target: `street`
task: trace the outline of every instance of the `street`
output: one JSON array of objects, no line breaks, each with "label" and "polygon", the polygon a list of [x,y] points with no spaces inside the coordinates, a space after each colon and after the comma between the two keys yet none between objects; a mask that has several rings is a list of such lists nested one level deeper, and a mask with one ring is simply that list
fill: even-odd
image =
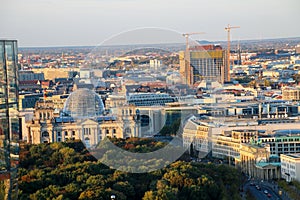
[{"label": "street", "polygon": [[[262,181],[254,180],[250,180],[252,181],[247,181],[244,185],[244,189],[245,193],[248,189],[250,191],[257,200],[264,200],[262,199],[268,200],[266,199],[276,200],[280,199],[285,200],[289,200],[289,198],[284,195],[279,195],[278,187],[273,183]],[[264,192],[266,189],[267,191],[271,196],[269,198]],[[261,189],[257,189],[257,185],[259,188]]]}]

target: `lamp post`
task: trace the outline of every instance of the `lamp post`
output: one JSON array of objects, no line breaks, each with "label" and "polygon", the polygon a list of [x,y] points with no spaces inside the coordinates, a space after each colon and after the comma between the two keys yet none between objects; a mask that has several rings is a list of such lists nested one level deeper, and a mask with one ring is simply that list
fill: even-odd
[{"label": "lamp post", "polygon": [[111,200],[115,200],[116,198],[116,196],[115,195],[111,195]]}]

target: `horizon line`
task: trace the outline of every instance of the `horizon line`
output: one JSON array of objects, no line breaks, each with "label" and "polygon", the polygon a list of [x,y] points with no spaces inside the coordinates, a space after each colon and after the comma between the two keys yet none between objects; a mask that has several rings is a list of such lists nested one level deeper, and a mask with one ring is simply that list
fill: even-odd
[{"label": "horizon line", "polygon": [[[81,48],[79,47],[84,48],[90,47],[91,48],[99,46],[100,45],[50,45],[48,46],[21,46],[17,47],[20,49],[33,48]],[[276,38],[276,37],[271,38],[267,38],[245,39],[239,39],[231,40],[231,42],[248,41],[256,41],[271,40],[290,39],[300,39],[300,36],[293,36],[289,37],[280,37]],[[143,45],[157,45],[176,44],[185,44],[184,42],[180,43],[175,42],[173,43],[157,43],[141,44],[143,43],[137,44],[117,44],[107,45],[103,45],[103,47],[109,47],[124,46]],[[223,42],[227,42],[227,40],[213,40],[215,41],[207,40],[195,40],[198,41],[203,41],[213,43]],[[18,38],[13,40],[17,40],[18,42]],[[1,37],[0,40],[2,40]],[[6,40],[5,38],[4,40]]]}]

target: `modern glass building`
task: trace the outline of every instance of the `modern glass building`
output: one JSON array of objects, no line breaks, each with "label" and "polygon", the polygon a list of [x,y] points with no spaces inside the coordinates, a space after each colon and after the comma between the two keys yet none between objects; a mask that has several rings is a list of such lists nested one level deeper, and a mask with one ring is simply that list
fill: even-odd
[{"label": "modern glass building", "polygon": [[17,199],[17,168],[19,161],[19,143],[18,143],[20,135],[19,119],[18,110],[18,79],[17,48],[17,40],[0,40],[0,199],[10,200],[11,199]]}]

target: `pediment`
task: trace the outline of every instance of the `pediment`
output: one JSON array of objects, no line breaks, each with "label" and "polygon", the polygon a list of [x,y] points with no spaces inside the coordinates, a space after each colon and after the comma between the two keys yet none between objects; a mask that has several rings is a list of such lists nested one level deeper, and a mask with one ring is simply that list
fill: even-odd
[{"label": "pediment", "polygon": [[79,123],[81,126],[86,125],[90,125],[97,126],[98,124],[98,122],[91,119],[86,119],[84,120]]}]

